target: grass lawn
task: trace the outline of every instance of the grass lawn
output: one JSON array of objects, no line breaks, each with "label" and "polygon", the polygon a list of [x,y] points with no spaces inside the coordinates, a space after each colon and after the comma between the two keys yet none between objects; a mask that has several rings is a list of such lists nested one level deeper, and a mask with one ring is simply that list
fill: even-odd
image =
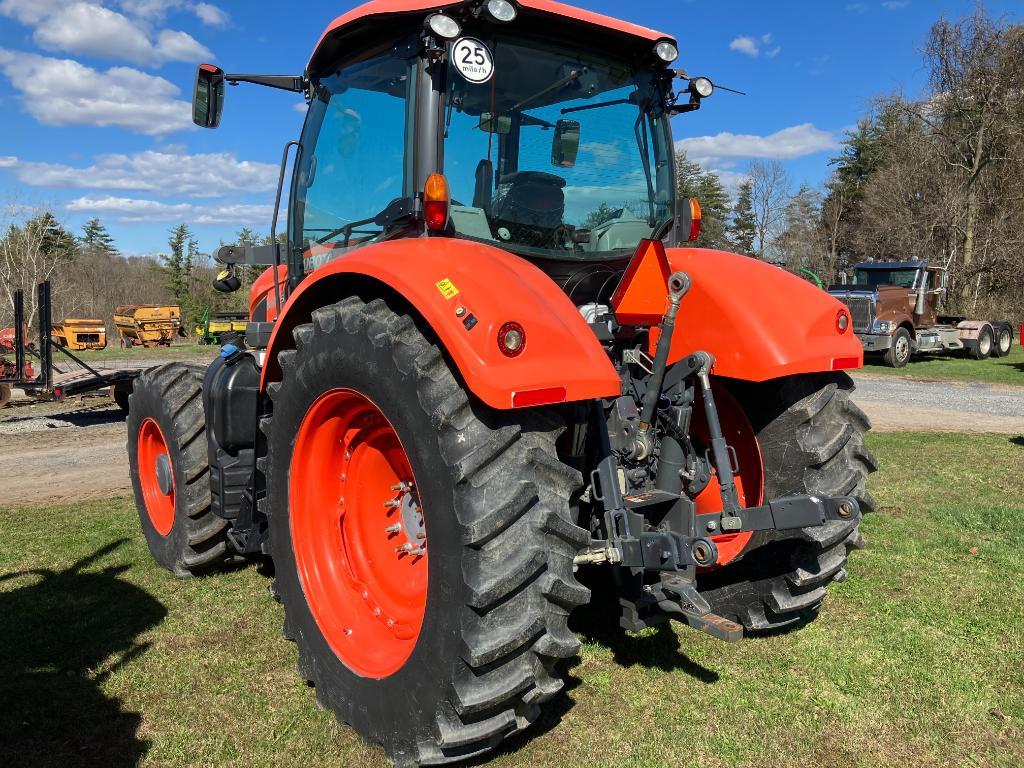
[{"label": "grass lawn", "polygon": [[[934,766],[1021,766],[1024,762],[1024,443],[1020,437],[896,434],[874,435],[870,441],[883,467],[871,484],[882,509],[863,523],[869,548],[854,554],[849,581],[833,586],[820,620],[800,631],[728,645],[683,628],[665,628],[629,638],[617,632],[615,616],[592,611],[573,618],[585,645],[568,672],[568,694],[548,709],[532,740],[515,740],[493,759],[494,766]],[[312,691],[295,675],[295,646],[280,639],[281,609],[268,595],[268,578],[251,567],[211,578],[179,582],[153,564],[138,529],[130,499],[56,507],[0,510],[0,764],[7,766],[133,765],[186,766],[384,766],[384,756],[317,708]]]},{"label": "grass lawn", "polygon": [[988,358],[984,360],[975,360],[965,355],[950,356],[938,355],[918,355],[913,357],[906,367],[899,369],[888,367],[881,362],[880,356],[869,355],[865,357],[865,372],[876,374],[926,379],[949,379],[974,382],[1024,386],[1024,349],[1015,338],[1011,352],[1006,358]]},{"label": "grass lawn", "polygon": [[[196,343],[176,343],[166,347],[134,347],[126,349],[120,348],[116,338],[104,350],[71,351],[75,356],[88,363],[115,359],[120,360],[152,360],[157,362],[166,360],[189,359],[205,357],[213,358],[219,351],[220,347],[216,345],[203,345]],[[67,362],[68,358],[61,353],[55,351],[53,355],[55,363]]]}]

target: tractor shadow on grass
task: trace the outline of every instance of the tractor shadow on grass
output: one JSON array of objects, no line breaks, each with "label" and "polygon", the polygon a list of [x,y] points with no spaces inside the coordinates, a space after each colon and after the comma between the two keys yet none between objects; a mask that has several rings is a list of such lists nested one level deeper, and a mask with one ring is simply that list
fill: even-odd
[{"label": "tractor shadow on grass", "polygon": [[579,574],[582,582],[592,590],[591,602],[574,611],[570,618],[569,627],[586,642],[600,645],[611,650],[616,664],[625,667],[637,665],[667,672],[680,671],[705,684],[714,684],[719,678],[717,673],[691,660],[681,649],[680,641],[669,621],[639,635],[629,635],[620,626],[619,621],[621,613],[616,588],[606,572]]},{"label": "tractor shadow on grass", "polygon": [[88,566],[124,545],[125,539],[107,545],[62,571],[40,569],[0,574],[5,591],[0,591],[0,702],[0,765],[10,768],[25,766],[97,766],[119,768],[137,765],[149,747],[149,742],[138,737],[141,714],[125,710],[120,700],[104,693],[100,686],[108,677],[146,651],[148,645],[137,642],[138,635],[162,621],[166,608],[145,591],[119,577],[128,566],[109,567],[102,570],[85,570]]}]

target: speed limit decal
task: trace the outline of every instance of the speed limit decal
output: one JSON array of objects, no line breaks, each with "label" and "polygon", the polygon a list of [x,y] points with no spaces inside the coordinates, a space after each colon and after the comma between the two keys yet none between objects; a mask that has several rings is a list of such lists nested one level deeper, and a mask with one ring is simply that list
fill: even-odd
[{"label": "speed limit decal", "polygon": [[474,37],[464,37],[459,39],[453,44],[452,53],[452,60],[455,67],[466,80],[473,83],[485,83],[492,77],[494,69],[493,59],[490,51],[484,43]]}]

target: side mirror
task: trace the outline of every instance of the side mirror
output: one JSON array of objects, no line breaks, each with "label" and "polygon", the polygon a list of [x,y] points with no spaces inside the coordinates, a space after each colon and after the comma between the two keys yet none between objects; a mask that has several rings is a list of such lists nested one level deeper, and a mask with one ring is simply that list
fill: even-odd
[{"label": "side mirror", "polygon": [[207,64],[201,64],[197,69],[193,98],[193,122],[200,127],[209,128],[216,128],[220,122],[224,97],[224,86],[225,82],[223,70],[213,65]]},{"label": "side mirror", "polygon": [[557,120],[552,146],[551,162],[553,166],[568,168],[574,167],[577,160],[580,143],[580,122],[573,120],[564,120]]}]

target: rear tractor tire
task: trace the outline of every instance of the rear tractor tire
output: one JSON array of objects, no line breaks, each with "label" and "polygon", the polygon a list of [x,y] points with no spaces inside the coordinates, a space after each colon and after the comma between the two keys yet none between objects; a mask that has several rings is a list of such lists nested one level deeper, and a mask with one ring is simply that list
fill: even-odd
[{"label": "rear tractor tire", "polygon": [[228,521],[212,513],[205,421],[201,394],[202,370],[198,367],[169,363],[146,371],[136,379],[129,400],[127,424],[130,473],[142,530],[154,559],[181,579],[209,572],[233,558],[226,536]]},{"label": "rear tractor tire", "polygon": [[[854,384],[846,374],[839,373],[794,376],[735,388],[735,394],[754,429],[763,464],[765,501],[791,494],[848,495],[857,499],[863,513],[874,510],[874,501],[864,486],[867,476],[878,467],[862,440],[870,425],[868,418],[850,399]],[[742,624],[747,630],[770,631],[807,621],[816,617],[830,582],[845,580],[848,553],[864,546],[857,522],[832,521],[818,527],[786,531],[755,533],[740,560],[699,576],[698,586],[714,612]]]},{"label": "rear tractor tire", "polygon": [[883,358],[886,365],[895,368],[900,368],[905,367],[911,358],[912,350],[912,340],[910,332],[905,328],[902,327],[897,329],[892,338],[892,343],[888,350],[883,354]]},{"label": "rear tractor tire", "polygon": [[349,298],[314,312],[312,322],[294,329],[295,350],[280,353],[282,382],[270,385],[274,416],[262,425],[268,436],[266,509],[276,575],[275,590],[285,609],[284,635],[297,643],[299,673],[315,685],[318,701],[370,742],[381,744],[396,765],[435,764],[462,760],[485,752],[537,720],[540,705],[557,695],[563,684],[555,664],[576,654],[580,643],[566,625],[570,611],[589,600],[589,592],[573,576],[573,556],[588,543],[589,534],[572,522],[568,499],[583,481],[579,473],[556,460],[555,441],[564,425],[547,412],[498,412],[471,399],[449,368],[440,350],[420,332],[413,320],[379,299]]}]

